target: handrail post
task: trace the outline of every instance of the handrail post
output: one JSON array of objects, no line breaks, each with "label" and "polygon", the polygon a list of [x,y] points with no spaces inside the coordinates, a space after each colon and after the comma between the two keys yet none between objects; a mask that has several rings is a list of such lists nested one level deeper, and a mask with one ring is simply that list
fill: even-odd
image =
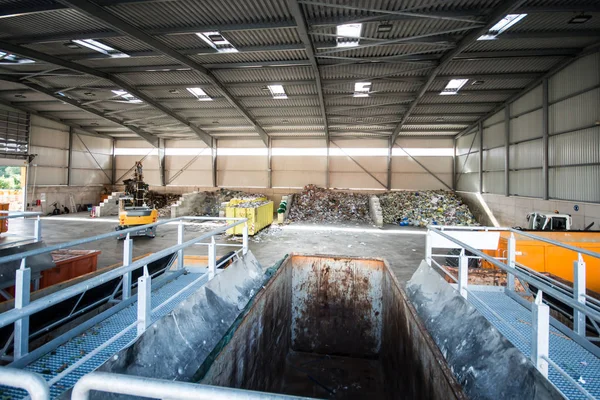
[{"label": "handrail post", "polygon": [[248,225],[247,220],[244,224],[243,231],[243,247],[242,245],[243,250],[242,251],[243,255],[246,255],[248,251]]},{"label": "handrail post", "polygon": [[46,400],[50,399],[50,392],[49,387],[45,379],[40,375],[36,373],[20,369],[9,367],[0,367],[0,384],[11,387],[23,389],[28,392],[30,400]]},{"label": "handrail post", "polygon": [[[184,241],[184,229],[183,220],[179,220],[177,236],[177,244],[181,245]],[[184,250],[182,249],[178,251],[177,260],[177,270],[183,270],[184,266]]]},{"label": "handrail post", "polygon": [[211,241],[208,246],[208,275],[209,273],[208,279],[211,280],[215,277],[216,271],[216,247],[215,243],[214,236],[211,236]]},{"label": "handrail post", "polygon": [[431,241],[431,237],[432,233],[430,229],[428,229],[426,234],[425,249],[425,260],[428,265],[431,266],[432,252]]},{"label": "handrail post", "polygon": [[465,253],[464,247],[461,251],[459,258],[458,279],[458,287],[460,295],[466,299],[467,297],[468,273],[468,259]]},{"label": "handrail post", "polygon": [[[123,266],[128,266],[131,264],[132,260],[133,242],[130,238],[130,234],[128,233],[125,239],[123,246]],[[122,281],[123,285],[122,294],[122,299],[125,300],[131,298],[131,287],[132,279],[131,272],[128,272],[123,275]]]},{"label": "handrail post", "polygon": [[[575,301],[585,305],[586,301],[585,294],[586,296],[586,265],[580,252],[578,258],[574,263],[574,277],[573,296]],[[586,337],[586,318],[585,314],[578,310],[574,309],[574,331],[582,337]]]},{"label": "handrail post", "polygon": [[548,376],[548,363],[546,360],[549,356],[549,307],[541,301],[543,294],[541,290],[538,290],[535,300],[532,305],[532,335],[531,356],[531,360],[542,375],[547,378]]},{"label": "handrail post", "polygon": [[[26,261],[24,257],[21,261],[20,269],[16,270],[15,291],[15,309],[20,309],[28,305],[30,301],[31,275],[31,269],[26,267]],[[28,354],[29,328],[29,316],[25,316],[15,322],[14,327],[14,359],[17,360]]]},{"label": "handrail post", "polygon": [[[511,233],[508,239],[507,250],[507,258],[506,263],[509,269],[516,269],[516,241],[515,237],[513,233]],[[507,272],[507,283],[506,290],[513,291],[515,290],[515,277],[513,273]]]},{"label": "handrail post", "polygon": [[147,266],[144,266],[144,274],[138,278],[138,305],[137,328],[137,335],[139,336],[144,333],[147,328],[150,324],[151,318],[151,278],[148,273]]},{"label": "handrail post", "polygon": [[36,242],[40,242],[42,239],[41,219],[39,214],[34,222],[34,238]]}]

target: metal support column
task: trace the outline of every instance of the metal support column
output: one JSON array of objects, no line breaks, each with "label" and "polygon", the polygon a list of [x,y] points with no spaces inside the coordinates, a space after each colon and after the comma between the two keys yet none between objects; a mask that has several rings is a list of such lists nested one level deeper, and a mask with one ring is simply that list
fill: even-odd
[{"label": "metal support column", "polygon": [[72,185],[72,164],[73,156],[72,158],[73,148],[73,128],[69,128],[68,160],[67,173],[67,185],[70,186]]},{"label": "metal support column", "polygon": [[510,159],[509,161],[510,155],[510,106],[508,103],[505,107],[505,113],[504,117],[505,127],[505,159],[504,165],[505,169],[504,173],[505,177],[505,196],[510,196],[509,178],[510,172],[509,170],[510,166]]},{"label": "metal support column", "polygon": [[466,299],[467,297],[468,275],[468,257],[466,256],[465,249],[461,249],[461,252],[459,257],[458,280],[458,290],[460,295]]},{"label": "metal support column", "polygon": [[545,78],[542,83],[543,102],[542,105],[542,145],[543,149],[542,156],[543,194],[543,200],[549,200],[549,90],[548,78]]},{"label": "metal support column", "polygon": [[36,242],[41,242],[42,238],[42,234],[41,219],[39,215],[38,215],[34,223],[34,238]]},{"label": "metal support column", "polygon": [[268,140],[268,159],[267,174],[268,172],[267,186],[268,188],[272,188],[272,140],[270,137]]},{"label": "metal support column", "polygon": [[115,150],[116,146],[116,139],[112,139],[112,149],[111,176],[111,181],[112,185],[116,185],[117,184],[116,179],[117,179],[116,170],[116,154]]},{"label": "metal support column", "polygon": [[457,160],[456,153],[457,140],[458,139],[454,138],[453,143],[453,148],[452,169],[452,190],[457,190],[456,164]]},{"label": "metal support column", "polygon": [[217,139],[213,139],[213,144],[211,149],[212,153],[212,184],[213,188],[218,186],[217,175],[217,149],[218,143]]},{"label": "metal support column", "polygon": [[431,266],[432,252],[431,236],[432,234],[431,230],[428,230],[426,234],[425,255],[425,260],[428,265]]},{"label": "metal support column", "polygon": [[[184,229],[183,220],[180,220],[178,225],[177,244],[179,245],[183,244],[184,240]],[[182,249],[178,251],[177,260],[177,270],[183,270],[184,266],[184,249]]]},{"label": "metal support column", "polygon": [[243,235],[242,250],[242,254],[245,255],[247,254],[248,250],[248,236],[249,234],[247,221],[244,225],[243,230]]},{"label": "metal support column", "polygon": [[[30,301],[31,271],[30,268],[26,268],[25,259],[22,259],[20,267],[16,272],[15,291],[15,298],[14,305],[15,309],[20,309],[28,305]],[[17,360],[28,354],[29,328],[29,316],[25,316],[14,323],[14,359]]]},{"label": "metal support column", "polygon": [[216,246],[214,238],[214,236],[211,236],[211,240],[208,246],[208,279],[211,280],[215,277],[216,273]]},{"label": "metal support column", "polygon": [[[123,243],[123,266],[129,266],[132,262],[133,242],[128,233]],[[123,275],[122,280],[123,287],[122,292],[122,299],[125,300],[131,298],[132,277],[131,272],[128,272]]]},{"label": "metal support column", "polygon": [[325,186],[326,188],[330,188],[330,159],[330,142],[328,138],[326,140],[326,150],[327,148],[326,155],[326,169]]},{"label": "metal support column", "polygon": [[158,158],[159,164],[160,180],[161,186],[166,186],[167,183],[166,178],[165,154],[165,140],[160,138],[158,140],[159,147],[158,145]]},{"label": "metal support column", "polygon": [[[583,259],[581,254],[579,252],[578,258],[574,263],[574,277],[573,294],[574,300],[585,306],[586,300],[586,264]],[[586,336],[586,315],[577,310],[574,310],[574,331],[581,336],[585,338]]]},{"label": "metal support column", "polygon": [[147,266],[144,266],[144,274],[138,280],[138,308],[137,331],[137,335],[140,336],[149,327],[151,320],[151,278],[148,273]]},{"label": "metal support column", "polygon": [[479,120],[478,126],[479,146],[479,193],[483,193],[483,155],[484,157],[483,148],[483,122]]},{"label": "metal support column", "polygon": [[[515,269],[516,267],[516,241],[515,237],[512,232],[508,239],[507,250],[507,264],[510,268]],[[507,275],[507,281],[506,290],[513,291],[515,290],[515,276],[509,272]]]},{"label": "metal support column", "polygon": [[387,190],[391,190],[392,182],[392,152],[393,144],[390,136],[388,141],[388,145],[387,166]]},{"label": "metal support column", "polygon": [[549,355],[549,307],[542,302],[542,291],[538,289],[538,293],[532,306],[532,339],[531,360],[539,371],[546,377],[548,377],[548,364],[547,359]]}]

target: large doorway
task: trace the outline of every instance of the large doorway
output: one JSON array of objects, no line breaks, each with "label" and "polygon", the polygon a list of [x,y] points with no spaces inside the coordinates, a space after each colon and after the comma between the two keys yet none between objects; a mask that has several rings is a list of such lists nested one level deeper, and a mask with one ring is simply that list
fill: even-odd
[{"label": "large doorway", "polygon": [[[24,193],[26,173],[26,168],[21,166],[0,165],[0,205],[8,204],[8,211],[24,211]],[[1,209],[5,209],[6,206],[0,206]]]}]

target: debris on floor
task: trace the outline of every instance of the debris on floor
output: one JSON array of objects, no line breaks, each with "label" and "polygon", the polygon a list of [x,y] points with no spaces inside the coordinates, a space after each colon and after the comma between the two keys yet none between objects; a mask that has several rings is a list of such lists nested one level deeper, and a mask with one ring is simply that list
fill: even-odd
[{"label": "debris on floor", "polygon": [[338,192],[331,190],[318,187],[314,185],[307,185],[301,193],[295,195],[294,203],[289,213],[289,220],[295,222],[332,222],[355,221],[357,222],[370,221],[369,214],[369,196],[364,194]]},{"label": "debris on floor", "polygon": [[389,192],[379,196],[381,206],[383,214],[383,222],[389,224],[397,224],[401,226],[415,226],[424,227],[428,225],[478,225],[467,205],[463,204],[461,200],[452,192],[441,190],[429,190],[427,191],[405,191]]}]

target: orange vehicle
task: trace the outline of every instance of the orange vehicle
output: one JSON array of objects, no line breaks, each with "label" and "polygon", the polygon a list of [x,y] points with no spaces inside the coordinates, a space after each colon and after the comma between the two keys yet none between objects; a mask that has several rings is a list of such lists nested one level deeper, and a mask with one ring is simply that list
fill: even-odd
[{"label": "orange vehicle", "polygon": [[[574,263],[578,258],[578,254],[571,250],[515,233],[516,245],[516,262],[561,281],[573,282],[574,270]],[[594,252],[600,253],[600,232],[588,231],[535,231],[531,234]],[[600,259],[583,255],[583,259],[586,264],[586,288],[600,294]],[[496,257],[506,257],[510,232],[505,231],[501,233],[497,251],[484,251],[490,255]],[[495,268],[489,263],[485,261],[481,264],[483,268]]]}]

